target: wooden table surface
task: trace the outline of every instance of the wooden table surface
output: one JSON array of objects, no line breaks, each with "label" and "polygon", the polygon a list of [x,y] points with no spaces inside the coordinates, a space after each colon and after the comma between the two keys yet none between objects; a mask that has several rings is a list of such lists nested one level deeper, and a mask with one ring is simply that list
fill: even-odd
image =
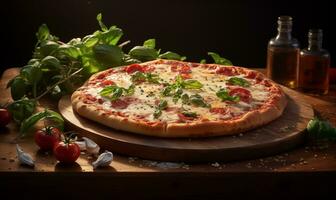
[{"label": "wooden table surface", "polygon": [[[150,198],[159,196],[166,191],[175,191],[166,193],[165,198],[174,198],[177,194],[184,195],[185,199],[210,195],[219,197],[223,194],[227,197],[235,197],[239,191],[244,191],[244,194],[254,194],[263,191],[262,196],[271,196],[276,194],[287,198],[286,192],[292,192],[299,195],[312,193],[322,195],[327,195],[334,190],[325,183],[334,180],[336,173],[336,145],[331,142],[327,148],[318,148],[305,144],[282,154],[250,160],[222,163],[214,161],[210,163],[175,163],[150,161],[137,158],[114,154],[114,159],[110,167],[102,169],[93,170],[90,163],[95,159],[83,152],[75,165],[63,166],[57,162],[51,153],[39,151],[30,135],[16,142],[18,130],[13,122],[5,128],[0,129],[0,189],[17,196],[23,193],[15,193],[17,184],[24,184],[24,191],[30,191],[37,187],[43,187],[46,195],[54,183],[59,183],[75,185],[80,185],[83,190],[76,195],[87,197],[83,194],[93,188],[112,191],[106,196],[119,197],[132,196]],[[332,88],[328,95],[314,97],[305,95],[303,99],[311,103],[317,115],[329,120],[332,124],[336,125],[336,89]],[[4,72],[0,81],[0,103],[11,102],[10,93],[5,87],[8,81],[18,73],[18,68],[11,68]],[[24,150],[32,155],[36,161],[35,169],[19,165],[16,154],[15,147],[15,142],[19,143]],[[57,102],[45,99],[41,101],[41,106],[57,109]],[[63,187],[63,190],[69,192],[71,188]],[[246,189],[241,190],[242,186]]]}]

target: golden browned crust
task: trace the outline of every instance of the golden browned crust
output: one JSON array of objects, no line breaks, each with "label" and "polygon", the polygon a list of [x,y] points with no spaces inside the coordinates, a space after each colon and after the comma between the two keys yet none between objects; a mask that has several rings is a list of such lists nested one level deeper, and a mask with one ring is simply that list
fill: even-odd
[{"label": "golden browned crust", "polygon": [[[183,123],[169,123],[169,124],[160,122],[154,123],[148,123],[144,121],[137,121],[113,114],[108,114],[103,110],[99,109],[93,104],[87,104],[82,101],[86,97],[80,88],[72,94],[71,99],[73,109],[80,115],[84,117],[105,125],[116,129],[130,132],[159,137],[204,137],[236,134],[264,125],[281,116],[287,104],[287,100],[286,96],[279,86],[272,81],[270,81],[271,87],[273,87],[275,91],[273,95],[267,103],[259,108],[248,112],[240,116],[230,120],[214,121],[199,121]],[[92,76],[83,86],[86,86],[89,82],[100,74],[106,72],[104,71]],[[159,63],[163,60],[154,60],[147,63]],[[261,73],[257,72],[259,76],[264,77]]]}]

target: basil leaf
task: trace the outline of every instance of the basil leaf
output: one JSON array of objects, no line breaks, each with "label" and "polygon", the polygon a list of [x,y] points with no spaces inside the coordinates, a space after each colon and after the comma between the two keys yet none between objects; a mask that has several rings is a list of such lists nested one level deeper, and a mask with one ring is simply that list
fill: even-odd
[{"label": "basil leaf", "polygon": [[9,112],[11,113],[12,117],[15,122],[20,124],[21,122],[27,118],[32,115],[35,110],[36,106],[36,102],[35,100],[31,100],[27,98],[22,98],[24,99],[17,100],[11,103],[8,107]]},{"label": "basil leaf", "polygon": [[100,26],[103,31],[107,31],[108,29],[102,21],[102,15],[103,14],[99,13],[96,18]]},{"label": "basil leaf", "polygon": [[28,80],[29,84],[32,84],[37,83],[41,80],[42,76],[42,72],[40,68],[36,66],[33,65],[29,65],[24,67],[23,68],[20,73],[20,74]]},{"label": "basil leaf", "polygon": [[39,42],[43,41],[48,39],[50,34],[49,30],[46,24],[42,24],[39,28],[37,34],[36,32],[36,36]]},{"label": "basil leaf", "polygon": [[84,47],[90,48],[97,44],[99,40],[96,36],[92,35],[89,36],[84,39],[83,37],[83,44],[86,46]]},{"label": "basil leaf", "polygon": [[62,54],[66,56],[71,58],[76,59],[81,55],[81,50],[80,52],[79,48],[73,46],[68,44],[63,44],[58,47],[57,52],[58,54]]},{"label": "basil leaf", "polygon": [[130,85],[128,89],[124,89],[124,91],[125,91],[127,96],[133,95],[135,91],[135,85],[131,85],[131,87]]},{"label": "basil leaf", "polygon": [[309,121],[307,125],[307,129],[308,135],[311,139],[318,140],[324,139],[335,140],[336,138],[336,128],[332,126],[329,122],[321,120],[315,117],[315,118]]},{"label": "basil leaf", "polygon": [[159,78],[160,80],[159,75],[150,73],[146,73],[146,78],[148,82],[153,83],[159,83]]},{"label": "basil leaf", "polygon": [[136,46],[129,51],[129,55],[133,58],[137,59],[141,61],[148,61],[157,59],[159,55],[157,51],[154,49],[142,46]]},{"label": "basil leaf", "polygon": [[184,104],[188,104],[189,102],[189,98],[188,94],[183,94],[181,97],[183,105]]},{"label": "basil leaf", "polygon": [[112,45],[116,46],[123,34],[122,30],[116,27],[117,26],[111,26],[109,30],[104,32],[100,32],[97,36],[103,44]]},{"label": "basil leaf", "polygon": [[145,74],[139,71],[136,71],[136,72],[132,74],[131,79],[132,82],[143,81],[147,80],[146,79],[146,78]]},{"label": "basil leaf", "polygon": [[187,80],[182,83],[183,87],[183,88],[188,89],[199,89],[203,87],[203,84],[196,80],[189,80],[191,79]]},{"label": "basil leaf", "polygon": [[112,101],[113,101],[117,99],[122,96],[123,90],[122,88],[114,85],[106,87],[101,91],[99,93],[100,95],[109,99]]},{"label": "basil leaf", "polygon": [[159,56],[159,58],[164,59],[176,60],[180,60],[182,61],[186,59],[186,57],[184,56],[180,56],[179,54],[169,51],[168,51],[164,53]]},{"label": "basil leaf", "polygon": [[189,99],[190,103],[197,106],[202,107],[210,107],[210,105],[206,103],[205,102],[203,98],[203,97],[198,94],[194,94],[196,95],[191,95]]},{"label": "basil leaf", "polygon": [[144,40],[143,46],[148,48],[155,49],[156,44],[156,40],[154,39],[149,39],[145,41]]},{"label": "basil leaf", "polygon": [[156,109],[153,114],[154,118],[156,119],[161,116],[162,112],[162,110],[158,109]]},{"label": "basil leaf", "polygon": [[161,100],[158,105],[158,108],[162,110],[166,109],[168,105],[167,101],[165,100]]},{"label": "basil leaf", "polygon": [[250,82],[249,82],[246,80],[242,78],[238,77],[231,77],[231,78],[227,80],[227,82],[233,85],[237,85],[245,87],[249,87],[251,85]]},{"label": "basil leaf", "polygon": [[132,73],[131,79],[133,82],[137,82],[138,81],[142,82],[146,81],[150,83],[159,83],[159,76],[156,74],[149,73],[145,73],[138,71],[133,74]]},{"label": "basil leaf", "polygon": [[28,90],[28,82],[21,77],[20,76],[16,76],[13,81],[12,81],[10,86],[11,88],[11,97],[14,99],[12,100],[17,100],[21,99],[25,95]]},{"label": "basil leaf", "polygon": [[41,55],[42,58],[51,54],[55,51],[57,50],[60,45],[60,44],[57,43],[53,41],[44,41],[46,42],[42,42],[38,50],[37,50]]},{"label": "basil leaf", "polygon": [[43,119],[49,119],[55,122],[56,124],[55,126],[59,128],[61,129],[59,130],[63,130],[64,126],[64,121],[62,117],[57,113],[51,110],[46,109],[45,111],[39,112],[32,115],[28,118],[23,121],[20,127],[20,133],[23,135],[25,135],[29,130],[31,128],[39,121]]},{"label": "basil leaf", "polygon": [[53,56],[48,56],[46,57],[41,60],[41,69],[44,70],[61,70],[61,65],[59,60]]},{"label": "basil leaf", "polygon": [[164,88],[161,92],[163,96],[171,96],[172,94],[172,90],[174,89],[170,86],[168,86]]},{"label": "basil leaf", "polygon": [[109,99],[112,101],[116,100],[122,96],[124,92],[127,96],[134,94],[135,90],[135,86],[133,85],[132,85],[127,89],[120,87],[119,87],[115,85],[111,85],[113,86],[108,86],[103,89],[103,90],[99,92],[100,95]]},{"label": "basil leaf", "polygon": [[154,118],[159,118],[157,117],[161,116],[162,112],[162,110],[166,109],[168,105],[167,101],[165,100],[160,100],[160,101],[157,107],[156,108],[156,109],[153,114]]},{"label": "basil leaf", "polygon": [[222,57],[218,54],[213,52],[208,52],[208,55],[211,56],[216,64],[227,65],[233,66],[231,65],[233,65],[231,61]]},{"label": "basil leaf", "polygon": [[122,62],[123,53],[120,47],[112,45],[100,44],[93,47],[94,56],[97,60],[99,62],[105,65],[110,66],[117,66],[121,64]]},{"label": "basil leaf", "polygon": [[197,118],[197,113],[195,112],[183,111],[185,112],[182,112],[183,115],[187,117]]},{"label": "basil leaf", "polygon": [[217,97],[218,97],[223,101],[227,101],[225,100],[230,101],[237,102],[241,99],[240,98],[239,96],[230,96],[227,90],[226,90],[222,88],[223,89],[221,89],[216,93]]},{"label": "basil leaf", "polygon": [[199,62],[202,64],[206,64],[206,59],[203,59]]}]

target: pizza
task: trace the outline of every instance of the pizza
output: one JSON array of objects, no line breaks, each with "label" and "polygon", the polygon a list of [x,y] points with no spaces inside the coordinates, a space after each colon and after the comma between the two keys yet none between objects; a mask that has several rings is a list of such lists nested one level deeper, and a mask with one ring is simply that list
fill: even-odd
[{"label": "pizza", "polygon": [[71,99],[73,109],[81,116],[116,129],[139,134],[161,137],[204,137],[237,134],[264,125],[282,115],[287,103],[286,95],[279,86],[259,72],[242,67],[213,64],[203,64],[161,59],[139,64],[133,64],[109,69],[92,75],[86,83],[72,94]]}]

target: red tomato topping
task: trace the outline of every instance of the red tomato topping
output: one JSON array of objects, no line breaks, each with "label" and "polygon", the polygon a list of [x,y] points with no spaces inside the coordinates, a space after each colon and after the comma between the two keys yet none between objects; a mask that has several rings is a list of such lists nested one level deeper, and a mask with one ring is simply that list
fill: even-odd
[{"label": "red tomato topping", "polygon": [[252,96],[250,91],[246,89],[242,88],[235,88],[233,89],[229,92],[230,97],[231,96],[239,96],[241,100],[247,103],[250,103],[252,99]]},{"label": "red tomato topping", "polygon": [[86,95],[86,99],[90,101],[96,101],[97,99],[97,98],[91,95]]},{"label": "red tomato topping", "polygon": [[182,114],[183,113],[178,113],[179,121],[182,122],[195,120],[197,118],[192,117],[188,117]]},{"label": "red tomato topping", "polygon": [[226,75],[227,76],[231,76],[236,75],[238,74],[234,68],[230,67],[221,67],[217,69],[216,72],[218,74]]},{"label": "red tomato topping", "polygon": [[114,85],[115,83],[111,80],[104,80],[101,84],[101,86],[105,86]]},{"label": "red tomato topping", "polygon": [[98,102],[99,104],[103,104],[104,102],[104,100],[100,98],[99,97]]},{"label": "red tomato topping", "polygon": [[269,87],[273,85],[267,80],[263,80],[261,84],[266,85],[264,86]]},{"label": "red tomato topping", "polygon": [[144,72],[150,72],[154,71],[155,67],[154,66],[150,66],[146,65],[142,67]]},{"label": "red tomato topping", "polygon": [[247,78],[254,79],[257,75],[258,74],[254,71],[249,71],[245,77]]},{"label": "red tomato topping", "polygon": [[124,109],[128,107],[129,103],[126,101],[125,100],[117,99],[118,100],[111,101],[111,107],[119,109]]},{"label": "red tomato topping", "polygon": [[216,108],[211,108],[210,111],[212,113],[220,114],[224,115],[228,113],[228,109],[226,108],[218,107],[214,107]]},{"label": "red tomato topping", "polygon": [[181,74],[181,77],[184,79],[191,79],[192,78],[191,74]]},{"label": "red tomato topping", "polygon": [[127,66],[125,69],[125,71],[129,74],[131,74],[137,71],[144,72],[144,70],[143,66],[142,66],[138,64],[134,64]]},{"label": "red tomato topping", "polygon": [[186,74],[191,73],[191,67],[188,65],[175,65],[171,66],[171,71],[174,72],[179,72],[181,74]]},{"label": "red tomato topping", "polygon": [[98,75],[97,78],[98,79],[102,79],[106,77],[106,73],[102,73]]}]

